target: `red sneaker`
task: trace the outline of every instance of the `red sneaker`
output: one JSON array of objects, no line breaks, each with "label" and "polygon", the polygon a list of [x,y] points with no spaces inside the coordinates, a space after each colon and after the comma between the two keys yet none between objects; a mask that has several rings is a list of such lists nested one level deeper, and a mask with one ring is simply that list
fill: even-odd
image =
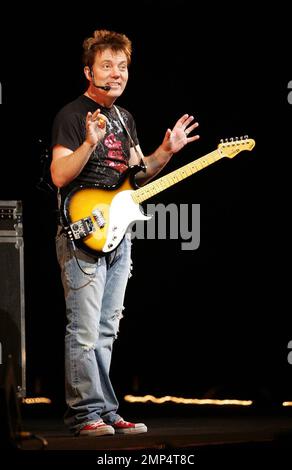
[{"label": "red sneaker", "polygon": [[108,435],[112,435],[116,432],[112,426],[106,424],[101,420],[89,423],[81,428],[77,433],[76,435],[83,436],[93,436]]},{"label": "red sneaker", "polygon": [[112,424],[112,426],[116,433],[125,434],[131,433],[135,434],[148,432],[147,431],[147,426],[143,423],[133,423],[125,421],[122,419]]}]

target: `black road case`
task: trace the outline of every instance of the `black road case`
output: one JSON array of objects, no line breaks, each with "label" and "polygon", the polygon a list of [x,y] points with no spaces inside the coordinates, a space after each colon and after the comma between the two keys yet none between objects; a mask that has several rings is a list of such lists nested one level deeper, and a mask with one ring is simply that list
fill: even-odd
[{"label": "black road case", "polygon": [[3,372],[8,362],[8,358],[11,357],[13,365],[18,397],[24,397],[26,393],[26,364],[25,341],[25,304],[24,281],[24,265],[22,227],[22,206],[21,201],[2,201],[0,203],[0,377],[3,377]]}]

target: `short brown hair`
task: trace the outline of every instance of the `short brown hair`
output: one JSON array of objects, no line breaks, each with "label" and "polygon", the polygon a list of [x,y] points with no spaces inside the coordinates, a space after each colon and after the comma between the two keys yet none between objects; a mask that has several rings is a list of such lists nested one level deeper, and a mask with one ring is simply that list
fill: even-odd
[{"label": "short brown hair", "polygon": [[107,49],[111,49],[116,52],[120,51],[124,52],[127,58],[127,64],[129,65],[131,61],[132,46],[131,42],[127,36],[123,34],[111,31],[105,30],[95,30],[92,37],[85,39],[83,43],[83,62],[84,66],[88,66],[91,68],[94,62],[95,58],[97,52],[101,52]]}]

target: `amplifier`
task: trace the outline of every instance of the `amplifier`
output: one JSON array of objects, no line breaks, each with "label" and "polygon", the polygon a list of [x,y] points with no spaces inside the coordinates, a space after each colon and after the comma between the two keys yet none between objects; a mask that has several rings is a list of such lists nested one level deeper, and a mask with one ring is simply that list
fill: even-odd
[{"label": "amplifier", "polygon": [[12,359],[17,390],[19,396],[25,396],[26,380],[25,327],[25,305],[24,282],[24,250],[22,234],[22,206],[21,201],[0,201],[0,382],[3,375],[2,372],[8,361]]},{"label": "amplifier", "polygon": [[0,236],[22,236],[22,201],[6,201],[0,200]]}]

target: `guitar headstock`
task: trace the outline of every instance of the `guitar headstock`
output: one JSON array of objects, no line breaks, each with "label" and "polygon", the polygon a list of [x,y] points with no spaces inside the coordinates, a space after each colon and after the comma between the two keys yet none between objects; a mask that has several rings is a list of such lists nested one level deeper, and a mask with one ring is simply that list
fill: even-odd
[{"label": "guitar headstock", "polygon": [[220,141],[222,142],[218,145],[218,149],[222,156],[223,157],[225,156],[229,158],[232,158],[240,152],[246,150],[250,151],[254,148],[255,144],[255,140],[251,139],[248,138],[248,136],[244,136],[239,138],[238,137],[227,139],[223,142],[223,140]]}]

